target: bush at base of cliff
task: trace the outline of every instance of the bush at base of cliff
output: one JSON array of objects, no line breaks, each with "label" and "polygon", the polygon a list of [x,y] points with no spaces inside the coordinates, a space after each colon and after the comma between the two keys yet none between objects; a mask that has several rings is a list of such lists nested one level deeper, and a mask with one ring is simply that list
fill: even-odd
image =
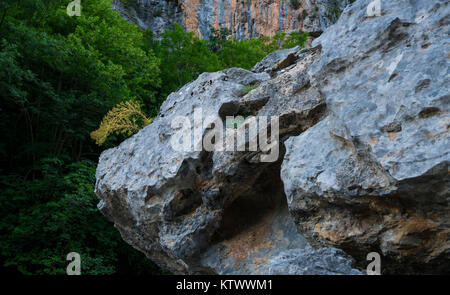
[{"label": "bush at base of cliff", "polygon": [[95,179],[95,163],[88,161],[82,161],[63,167],[63,161],[56,159],[44,159],[37,168],[42,173],[42,177],[33,181],[25,181],[20,177],[9,176],[0,178],[1,189],[2,193],[0,197],[2,205],[1,210],[2,221],[0,225],[0,252],[3,257],[5,266],[14,266],[23,274],[65,274],[67,264],[66,257],[69,252],[78,252],[81,256],[81,274],[118,274],[122,273],[145,274],[152,274],[161,272],[156,266],[142,254],[123,242],[118,232],[106,218],[101,215],[96,207],[98,200],[93,191]]}]

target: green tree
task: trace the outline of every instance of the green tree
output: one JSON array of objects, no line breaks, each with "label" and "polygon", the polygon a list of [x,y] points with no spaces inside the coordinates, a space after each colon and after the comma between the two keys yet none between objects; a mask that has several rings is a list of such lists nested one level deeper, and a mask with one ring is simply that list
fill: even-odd
[{"label": "green tree", "polygon": [[[160,85],[159,60],[150,49],[146,49],[144,33],[135,26],[123,20],[118,13],[110,9],[110,0],[83,0],[82,17],[69,17],[66,13],[66,7],[69,1],[55,0],[21,0],[17,1],[3,0],[0,4],[0,131],[3,135],[0,145],[0,203],[0,262],[27,274],[61,274],[65,272],[65,257],[70,251],[80,252],[82,259],[82,269],[84,274],[141,273],[160,273],[154,264],[122,241],[118,232],[99,212],[96,207],[97,199],[94,193],[95,164],[101,151],[90,138],[90,133],[96,128],[107,111],[120,102],[128,101],[144,103],[147,111],[157,112],[160,102],[157,95]],[[104,147],[115,146],[121,138],[111,135]]]},{"label": "green tree", "polygon": [[253,38],[246,40],[240,40],[232,39],[228,40],[224,46],[223,50],[218,53],[219,59],[223,68],[238,67],[246,69],[250,69],[265,56],[272,51],[269,46],[265,43],[265,38]]},{"label": "green tree", "polygon": [[73,163],[64,167],[62,161],[57,158],[42,159],[37,169],[43,174],[41,178],[24,182],[21,177],[11,176],[0,178],[1,193],[0,197],[2,205],[0,209],[2,220],[0,224],[0,249],[6,266],[15,266],[21,272],[25,274],[65,274],[65,268],[67,264],[65,257],[70,252],[79,252],[82,260],[82,274],[113,274],[121,271],[120,265],[124,264],[125,254],[128,252],[133,260],[140,256],[141,261],[132,261],[141,265],[138,272],[143,273],[154,273],[158,271],[157,267],[149,260],[143,258],[143,254],[134,254],[130,246],[124,244],[119,234],[104,217],[100,215],[96,207],[97,199],[93,191],[93,185],[95,181],[95,163],[86,160]]},{"label": "green tree", "polygon": [[231,32],[228,28],[224,27],[219,29],[211,28],[211,33],[209,37],[208,43],[208,47],[211,51],[215,53],[219,52],[224,49],[225,46],[228,39],[231,34]]},{"label": "green tree", "polygon": [[165,97],[172,92],[189,82],[197,78],[200,73],[207,72],[213,72],[221,69],[217,56],[208,48],[206,41],[196,38],[192,32],[185,32],[180,25],[175,24],[173,30],[166,30],[162,35],[162,40],[157,42],[154,50],[159,58],[163,61],[160,66],[162,79],[161,96]]},{"label": "green tree", "polygon": [[296,46],[301,46],[299,47],[304,48],[306,43],[308,39],[309,33],[307,32],[301,34],[298,32],[292,32],[284,39],[283,46],[281,46],[285,49],[288,48],[292,48]]}]

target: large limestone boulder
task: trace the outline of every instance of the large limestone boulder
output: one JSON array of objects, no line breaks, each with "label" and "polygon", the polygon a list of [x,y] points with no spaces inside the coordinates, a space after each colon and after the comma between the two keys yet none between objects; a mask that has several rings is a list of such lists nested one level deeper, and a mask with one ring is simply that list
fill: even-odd
[{"label": "large limestone boulder", "polygon": [[[116,148],[105,151],[101,156],[97,170],[96,192],[100,199],[99,208],[116,226],[125,240],[161,266],[177,273],[255,274],[360,274],[367,264],[366,255],[376,251],[382,256],[382,273],[441,273],[449,270],[449,134],[450,122],[448,112],[449,96],[449,1],[382,1],[382,16],[368,17],[366,9],[370,1],[360,0],[347,7],[337,24],[332,26],[308,49],[295,49],[271,54],[251,71],[234,68],[215,73],[205,73],[167,98],[154,122]],[[269,153],[263,149],[239,151],[206,150],[201,144],[204,139],[213,137],[215,127],[227,116],[277,116],[280,136],[270,143],[279,150],[274,161],[266,161]],[[192,126],[191,149],[181,150],[173,148],[180,130]],[[222,130],[239,132],[240,128],[224,125]],[[175,124],[181,115],[190,120]],[[267,127],[268,132],[276,129],[272,121]],[[195,119],[197,115],[205,119],[200,124]],[[248,146],[252,136],[250,132],[245,140]]]}]

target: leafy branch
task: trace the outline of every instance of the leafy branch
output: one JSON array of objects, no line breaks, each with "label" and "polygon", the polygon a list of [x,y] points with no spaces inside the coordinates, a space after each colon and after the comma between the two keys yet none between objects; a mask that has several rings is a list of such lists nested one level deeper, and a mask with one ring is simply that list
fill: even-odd
[{"label": "leafy branch", "polygon": [[91,138],[95,140],[97,145],[101,146],[111,134],[120,134],[130,136],[149,124],[153,122],[153,118],[149,118],[142,112],[140,104],[135,101],[127,101],[119,103],[116,107],[109,111],[102,121],[99,128],[91,133]]}]

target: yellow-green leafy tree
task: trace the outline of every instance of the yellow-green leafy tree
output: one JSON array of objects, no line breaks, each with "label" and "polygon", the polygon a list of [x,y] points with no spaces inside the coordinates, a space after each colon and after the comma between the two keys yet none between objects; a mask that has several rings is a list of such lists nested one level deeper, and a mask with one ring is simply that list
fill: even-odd
[{"label": "yellow-green leafy tree", "polygon": [[107,114],[102,121],[99,128],[91,133],[91,138],[94,139],[97,145],[101,146],[111,134],[130,136],[138,131],[142,128],[151,123],[153,119],[146,116],[141,109],[141,105],[135,101],[126,101],[120,103],[107,113]]}]

